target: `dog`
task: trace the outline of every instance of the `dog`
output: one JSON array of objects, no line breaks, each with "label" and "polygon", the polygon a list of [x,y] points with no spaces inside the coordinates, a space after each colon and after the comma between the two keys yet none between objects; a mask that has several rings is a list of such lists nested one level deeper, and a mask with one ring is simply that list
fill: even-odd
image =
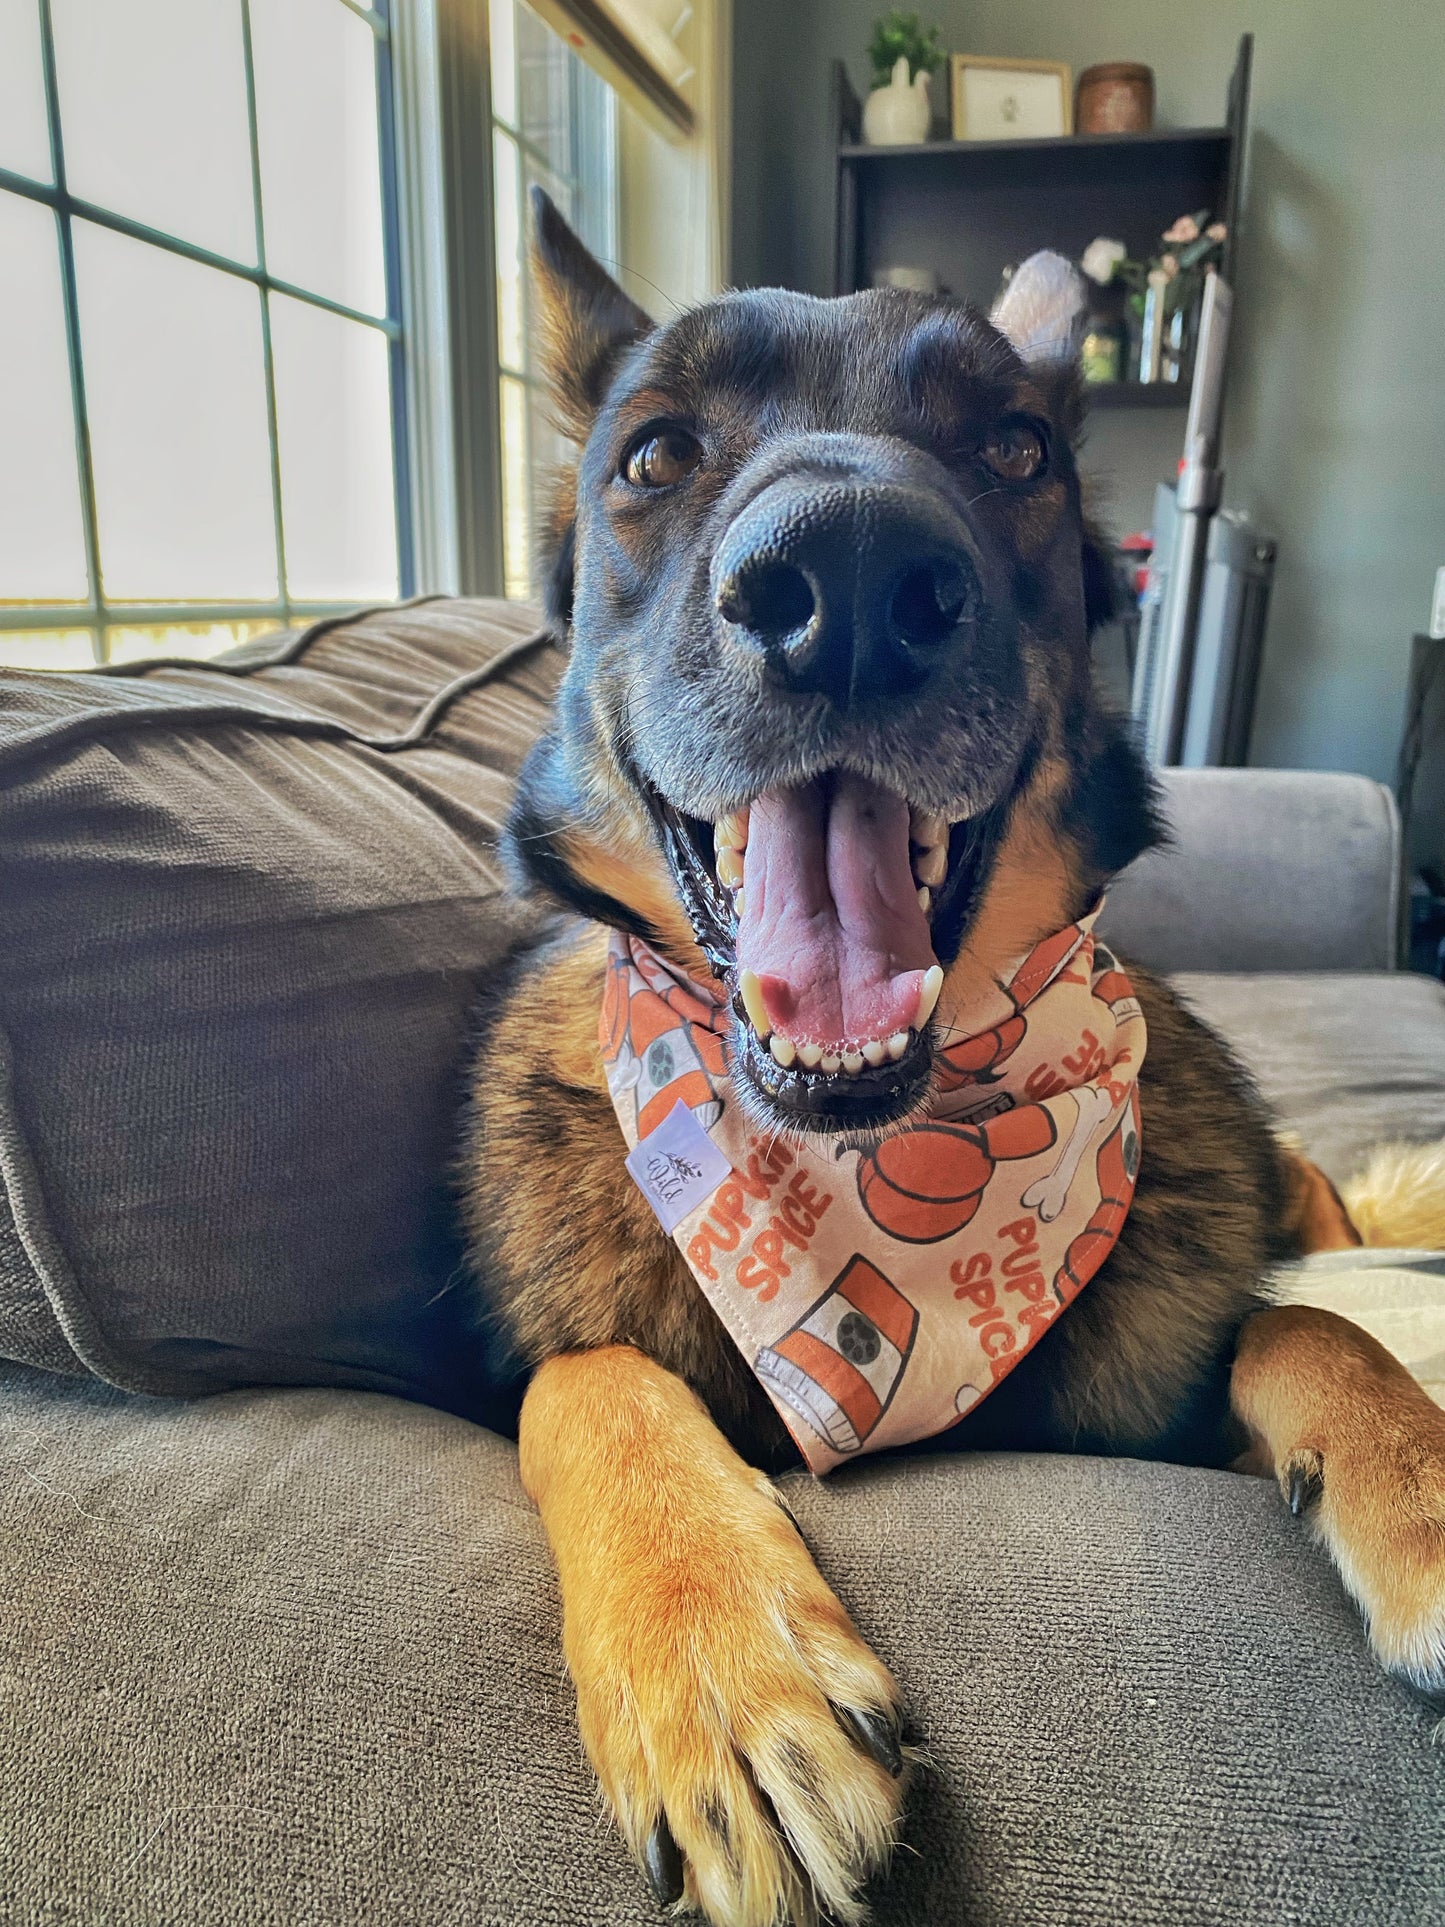
[{"label": "dog", "polygon": [[[521,1468],[555,1553],[582,1737],[613,1812],[662,1905],[689,1902],[719,1927],[863,1918],[862,1888],[896,1842],[909,1761],[899,1690],[819,1576],[768,1475],[893,1439],[920,1316],[912,1283],[970,1250],[1000,1185],[1014,1221],[994,1227],[1011,1256],[990,1281],[986,1253],[956,1258],[944,1296],[982,1377],[914,1420],[945,1446],[1131,1454],[1268,1473],[1330,1551],[1387,1668],[1430,1688],[1445,1685],[1445,1417],[1383,1348],[1335,1315],[1269,1303],[1267,1274],[1307,1250],[1360,1241],[1332,1186],[1279,1139],[1243,1068],[1163,984],[1105,952],[1091,917],[1109,878],[1162,836],[1151,778],[1090,682],[1089,633],[1107,609],[1108,580],[1075,470],[1077,281],[1058,256],[1037,256],[1018,270],[990,320],[956,302],[883,289],[826,301],[776,290],[727,294],[655,327],[534,190],[534,265],[552,394],[579,458],[559,487],[545,579],[546,618],[570,650],[553,726],[526,762],[508,832],[518,881],[557,912],[498,975],[482,1015],[461,1188],[485,1311],[530,1375],[520,1422]],[[1070,1077],[1014,1077],[1045,999],[1087,1040]],[[879,1236],[783,1321],[806,1249],[842,1222]],[[751,1332],[775,1320],[752,1357],[718,1310],[725,1261]],[[629,1140],[658,1148],[669,1134],[636,1184],[623,1167]],[[710,1178],[713,1138],[732,1118],[741,1136]],[[674,1204],[705,1195],[678,1237],[663,1227]]]}]

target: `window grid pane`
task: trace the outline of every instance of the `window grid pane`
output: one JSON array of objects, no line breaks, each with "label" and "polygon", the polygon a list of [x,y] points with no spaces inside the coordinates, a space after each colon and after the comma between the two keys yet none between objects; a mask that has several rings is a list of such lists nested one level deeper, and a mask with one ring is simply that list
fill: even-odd
[{"label": "window grid pane", "polygon": [[81,670],[95,667],[96,662],[103,659],[97,652],[95,633],[91,630],[39,629],[0,632],[0,666],[38,670]]},{"label": "window grid pane", "polygon": [[[175,622],[135,626],[113,625],[107,629],[105,660],[116,662],[153,661],[176,657],[207,659],[275,631],[274,621],[220,621]],[[0,649],[6,639],[0,636]]]},{"label": "window grid pane", "polygon": [[0,165],[41,182],[53,182],[46,103],[38,0],[0,0]]},{"label": "window grid pane", "polygon": [[77,220],[73,230],[102,581],[107,601],[277,600],[278,583],[259,295],[248,285],[151,246]]},{"label": "window grid pane", "polygon": [[89,604],[89,584],[71,396],[59,230],[52,210],[14,195],[0,195],[0,256],[7,264],[8,295],[0,304],[0,524],[0,607],[22,607],[35,602]]},{"label": "window grid pane", "polygon": [[[219,7],[190,0],[128,0],[125,6],[96,6],[93,0],[50,0],[67,188],[70,194],[247,265],[255,265],[255,233],[242,36],[243,18],[239,4]],[[174,84],[177,68],[186,75],[184,86]]]},{"label": "window grid pane", "polygon": [[524,257],[530,212],[527,194],[533,183],[544,188],[591,251],[605,263],[616,257],[617,147],[616,94],[519,0],[494,0],[490,8],[494,201],[503,519],[504,591],[509,598],[525,598],[537,590],[539,541],[550,509],[555,473],[565,462],[567,446],[556,428],[532,347],[536,334]]},{"label": "window grid pane", "polygon": [[[411,593],[410,516],[404,512],[405,422],[397,384],[401,378],[395,264],[398,248],[389,97],[389,0],[370,8],[358,0],[319,0],[365,23],[375,75],[375,120],[379,129],[362,140],[381,169],[382,221],[377,272],[387,292],[374,314],[357,313],[321,292],[292,285],[269,269],[261,245],[262,226],[253,183],[257,244],[254,258],[236,260],[76,195],[65,169],[61,107],[50,8],[70,0],[0,0],[0,53],[13,42],[10,14],[28,21],[30,5],[38,22],[44,86],[43,123],[58,164],[37,177],[14,178],[0,185],[0,207],[13,198],[47,205],[59,219],[71,355],[71,400],[75,443],[84,458],[81,491],[88,554],[94,557],[94,495],[91,481],[84,367],[80,347],[71,229],[75,218],[178,257],[187,257],[217,276],[251,281],[264,315],[272,289],[317,311],[339,314],[377,336],[388,371],[388,440],[390,444],[390,499],[381,549],[391,557],[389,582]],[[88,599],[72,613],[30,601],[6,604],[0,587],[0,660],[74,667],[81,644],[103,660],[109,646],[150,652],[161,631],[196,652],[215,653],[204,641],[224,627],[228,638],[213,647],[229,647],[238,624],[261,633],[291,622],[343,609],[376,594],[376,582],[347,587],[336,601],[303,600],[282,578],[275,591],[237,604],[223,592],[198,599],[171,594],[144,606],[107,600],[92,560]],[[274,472],[278,466],[274,408],[268,407],[266,427]],[[284,515],[272,510],[278,556],[283,549]],[[8,101],[20,63],[11,62],[0,95]],[[251,0],[236,0],[248,37]],[[372,498],[369,537],[376,542],[375,502]],[[255,140],[254,97],[246,114]],[[269,340],[266,347],[268,390],[271,383]],[[14,156],[0,153],[0,167]],[[398,554],[404,532],[408,550]]]}]

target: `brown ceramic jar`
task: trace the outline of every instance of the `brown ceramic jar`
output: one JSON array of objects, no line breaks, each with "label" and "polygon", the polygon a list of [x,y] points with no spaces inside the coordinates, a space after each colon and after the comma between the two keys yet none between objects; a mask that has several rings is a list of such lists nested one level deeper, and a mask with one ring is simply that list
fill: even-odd
[{"label": "brown ceramic jar", "polygon": [[1094,134],[1144,132],[1152,128],[1154,107],[1154,72],[1149,66],[1133,63],[1105,63],[1089,67],[1078,77],[1075,113],[1075,133]]}]

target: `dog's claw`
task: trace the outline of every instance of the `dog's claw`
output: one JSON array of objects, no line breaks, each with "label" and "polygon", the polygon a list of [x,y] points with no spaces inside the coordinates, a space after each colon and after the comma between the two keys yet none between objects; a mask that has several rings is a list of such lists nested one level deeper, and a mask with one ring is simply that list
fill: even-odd
[{"label": "dog's claw", "polygon": [[649,1837],[644,1853],[644,1870],[659,1905],[667,1909],[680,1900],[684,1890],[684,1877],[682,1856],[665,1818],[660,1816]]},{"label": "dog's claw", "polygon": [[1288,1468],[1287,1499],[1292,1516],[1299,1518],[1318,1502],[1324,1488],[1323,1462],[1317,1453],[1306,1459],[1295,1460]]},{"label": "dog's claw", "polygon": [[836,1705],[834,1710],[842,1725],[866,1752],[894,1779],[902,1773],[903,1761],[898,1733],[893,1723],[885,1716],[877,1712]]}]

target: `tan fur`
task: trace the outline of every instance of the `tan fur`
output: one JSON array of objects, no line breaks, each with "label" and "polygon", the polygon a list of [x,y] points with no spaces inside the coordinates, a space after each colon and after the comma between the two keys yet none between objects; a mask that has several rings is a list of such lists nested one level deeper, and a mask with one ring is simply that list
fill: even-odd
[{"label": "tan fur", "polygon": [[551,1360],[536,1373],[524,1403],[520,1443],[523,1480],[541,1512],[555,1554],[564,1604],[564,1647],[576,1688],[583,1742],[629,1842],[640,1858],[662,1814],[687,1859],[687,1895],[719,1927],[763,1927],[816,1920],[815,1899],[841,1924],[862,1921],[859,1887],[894,1844],[903,1788],[846,1736],[835,1705],[896,1717],[896,1688],[816,1569],[770,1485],[725,1443],[700,1402],[678,1379],[632,1348],[614,1347]]},{"label": "tan fur", "polygon": [[[707,1397],[718,1424],[735,1440],[751,1434],[769,1463],[785,1454],[787,1433],[672,1242],[621,1167],[620,1131],[605,1081],[598,1039],[608,932],[588,925],[574,944],[536,964],[525,995],[509,1000],[496,1021],[475,1087],[476,1132],[461,1194],[474,1248],[487,1255],[493,1282],[493,1305],[526,1364],[537,1364],[555,1352],[623,1343],[638,1345]],[[492,1181],[496,1172],[511,1174],[509,1182]]]},{"label": "tan fur", "polygon": [[1424,1145],[1387,1145],[1377,1148],[1364,1171],[1341,1188],[1351,1218],[1365,1245],[1445,1250],[1445,1141]]},{"label": "tan fur", "polygon": [[706,978],[709,968],[696,942],[692,928],[676,896],[664,862],[656,849],[626,859],[576,831],[561,837],[560,847],[575,876],[584,884],[637,912],[657,935],[665,952],[692,975]]},{"label": "tan fur", "polygon": [[1308,1307],[1279,1307],[1248,1320],[1240,1337],[1231,1390],[1234,1409],[1253,1436],[1257,1452],[1288,1494],[1292,1470],[1323,1485],[1309,1512],[1312,1529],[1330,1551],[1346,1586],[1366,1615],[1372,1648],[1385,1666],[1429,1690],[1445,1688],[1445,1415],[1383,1346],[1336,1314]]},{"label": "tan fur", "polygon": [[1302,1253],[1359,1247],[1362,1240],[1338,1192],[1323,1171],[1309,1160],[1291,1148],[1283,1148],[1283,1157],[1289,1189],[1286,1225],[1297,1239]]}]

